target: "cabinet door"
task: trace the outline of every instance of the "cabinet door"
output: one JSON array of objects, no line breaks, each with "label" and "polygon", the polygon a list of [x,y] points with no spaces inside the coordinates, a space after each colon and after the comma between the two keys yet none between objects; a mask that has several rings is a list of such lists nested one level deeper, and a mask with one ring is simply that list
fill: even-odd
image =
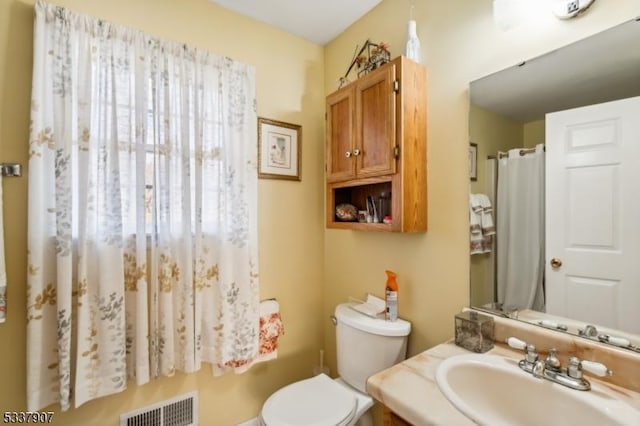
[{"label": "cabinet door", "polygon": [[355,163],[353,155],[354,141],[354,90],[351,88],[336,92],[327,97],[327,101],[326,110],[327,114],[326,153],[326,176],[327,182],[334,182],[348,180],[355,177]]},{"label": "cabinet door", "polygon": [[394,90],[394,84],[396,73],[396,66],[392,65],[372,72],[357,82],[356,91],[356,137],[354,153],[356,154],[356,171],[358,178],[386,175],[396,173],[396,159],[394,153],[396,142],[396,94]]}]

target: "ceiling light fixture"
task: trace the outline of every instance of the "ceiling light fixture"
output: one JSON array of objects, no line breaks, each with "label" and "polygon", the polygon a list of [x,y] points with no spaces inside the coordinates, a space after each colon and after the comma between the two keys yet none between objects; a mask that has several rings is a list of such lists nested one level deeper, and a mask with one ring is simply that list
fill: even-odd
[{"label": "ceiling light fixture", "polygon": [[552,10],[556,17],[560,19],[568,19],[573,18],[577,16],[585,11],[593,4],[595,0],[554,0],[552,3]]},{"label": "ceiling light fixture", "polygon": [[570,19],[582,14],[596,1],[594,0],[493,0],[493,15],[494,21],[502,31],[506,31],[519,25],[523,22],[528,19],[541,8],[550,8],[554,15],[559,19]]}]

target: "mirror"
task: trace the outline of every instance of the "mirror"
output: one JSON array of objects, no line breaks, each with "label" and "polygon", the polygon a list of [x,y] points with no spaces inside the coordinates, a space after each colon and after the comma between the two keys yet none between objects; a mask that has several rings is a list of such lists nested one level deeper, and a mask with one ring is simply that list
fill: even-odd
[{"label": "mirror", "polygon": [[[545,259],[545,213],[560,209],[557,205],[545,204],[545,169],[549,164],[551,152],[545,152],[546,113],[640,96],[640,17],[536,58],[474,81],[470,85],[470,142],[474,145],[477,176],[470,186],[471,248],[470,293],[472,307],[497,309],[506,316],[517,316],[521,320],[603,341],[640,352],[640,319],[623,326],[607,320],[616,313],[600,300],[584,300],[583,314],[557,316],[548,310],[548,297],[544,271],[550,264],[559,269],[562,259]],[[498,197],[498,180],[508,174],[501,164],[507,162],[507,158],[522,158],[528,170],[524,188],[517,191],[527,196],[522,198],[502,195]],[[533,222],[504,224],[505,217],[514,215],[504,213],[509,202],[521,209],[515,216],[538,216]],[[518,297],[514,297],[504,282],[525,281],[524,287],[518,287]],[[514,237],[526,232],[527,247],[520,251]],[[485,203],[477,194],[486,194],[490,203]],[[635,285],[640,286],[640,275],[635,279]],[[493,236],[491,227],[494,223],[497,231]],[[498,223],[502,211],[502,222]]]}]

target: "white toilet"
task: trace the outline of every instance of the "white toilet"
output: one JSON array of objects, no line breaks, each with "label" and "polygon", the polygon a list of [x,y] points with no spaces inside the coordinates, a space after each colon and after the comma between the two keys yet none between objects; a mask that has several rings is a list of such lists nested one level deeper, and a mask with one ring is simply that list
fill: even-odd
[{"label": "white toilet", "polygon": [[270,396],[264,404],[260,416],[261,424],[267,426],[368,426],[373,424],[369,410],[373,404],[373,398],[365,393],[365,385],[368,377],[405,359],[407,338],[411,328],[410,323],[401,319],[391,322],[366,316],[350,308],[348,303],[337,305],[335,312],[336,323],[337,365],[340,378],[334,380],[323,374],[285,386]]}]

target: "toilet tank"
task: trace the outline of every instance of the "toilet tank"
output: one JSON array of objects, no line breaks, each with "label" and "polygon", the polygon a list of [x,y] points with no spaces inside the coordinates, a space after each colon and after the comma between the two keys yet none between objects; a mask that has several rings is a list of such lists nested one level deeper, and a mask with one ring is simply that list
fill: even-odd
[{"label": "toilet tank", "polygon": [[366,380],[372,375],[404,360],[406,355],[407,338],[410,332],[411,326],[409,322],[399,319],[393,322],[378,318],[373,318],[360,313],[350,308],[350,303],[345,303],[337,306],[335,311],[336,323],[337,366],[340,377],[351,386],[365,393]]}]

